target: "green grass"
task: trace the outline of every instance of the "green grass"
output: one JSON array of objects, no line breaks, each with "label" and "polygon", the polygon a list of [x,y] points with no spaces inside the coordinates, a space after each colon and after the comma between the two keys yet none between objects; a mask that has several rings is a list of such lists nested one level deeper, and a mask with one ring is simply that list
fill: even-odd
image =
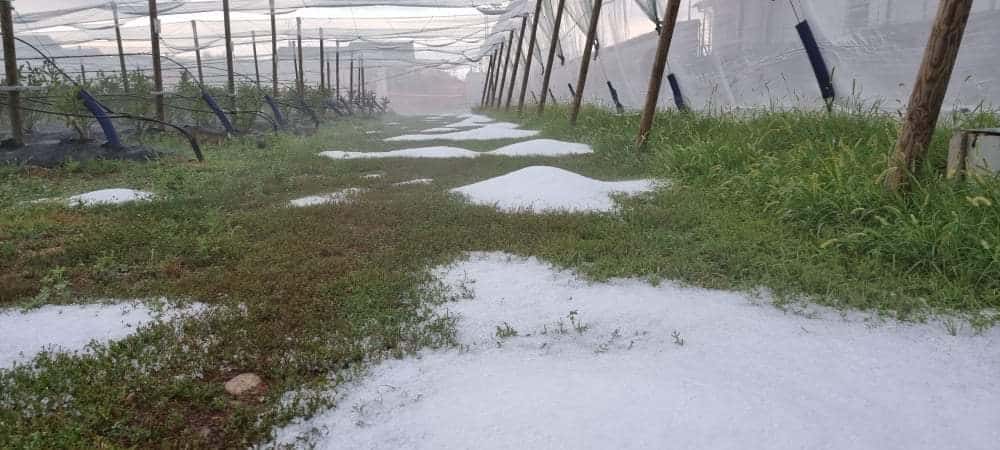
[{"label": "green grass", "polygon": [[[947,131],[937,136],[931,162],[910,197],[884,195],[877,181],[895,134],[892,120],[869,116],[781,113],[715,117],[674,114],[660,116],[647,152],[630,147],[637,118],[587,110],[576,128],[566,126],[563,109],[524,121],[543,130],[543,136],[592,143],[597,153],[586,157],[331,161],[315,156],[321,150],[378,150],[430,145],[456,145],[484,151],[510,142],[387,144],[380,139],[395,132],[383,122],[356,120],[333,123],[313,137],[273,136],[264,150],[249,140],[206,149],[206,163],[191,163],[181,142],[163,141],[181,156],[151,163],[88,163],[48,171],[2,168],[0,176],[0,305],[23,306],[114,298],[165,298],[201,302],[213,306],[204,317],[153,326],[119,342],[96,346],[85,356],[42,355],[29,367],[0,371],[0,448],[163,447],[245,447],[265,439],[272,427],[330,404],[331,399],[311,394],[332,386],[369,363],[422,348],[453,344],[452,323],[431,313],[433,306],[449,298],[434,286],[427,269],[475,250],[498,250],[541,257],[598,279],[626,276],[673,279],[704,287],[749,290],[767,288],[786,302],[802,298],[839,307],[881,311],[915,319],[932,312],[958,313],[981,325],[990,322],[982,313],[1000,306],[998,186],[995,181],[957,186],[938,177]],[[464,204],[447,195],[448,189],[536,164],[553,165],[605,180],[653,176],[673,180],[673,186],[647,198],[625,200],[619,216],[501,214],[491,208]],[[109,187],[145,188],[163,196],[153,203],[83,209],[21,202]],[[286,208],[287,200],[347,187],[369,187],[356,203],[308,208]],[[221,389],[225,379],[247,370],[262,375],[269,388],[259,396],[234,400]],[[434,177],[432,186],[391,187],[392,182]],[[392,116],[413,131],[440,125]],[[302,393],[294,403],[280,402],[286,392]],[[381,179],[361,179],[360,174],[385,172]],[[384,129],[382,135],[366,135],[365,129]]]}]

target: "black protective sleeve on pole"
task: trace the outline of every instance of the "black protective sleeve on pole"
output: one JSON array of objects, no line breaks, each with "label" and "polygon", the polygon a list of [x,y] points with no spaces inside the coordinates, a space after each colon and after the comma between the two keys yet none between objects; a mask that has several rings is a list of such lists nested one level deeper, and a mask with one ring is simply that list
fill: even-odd
[{"label": "black protective sleeve on pole", "polygon": [[3,46],[6,84],[10,89],[7,93],[8,100],[7,104],[9,117],[11,122],[12,142],[12,147],[21,147],[24,143],[23,119],[21,113],[20,92],[16,90],[19,83],[18,76],[19,76],[16,57],[16,50],[14,37],[11,2],[0,0],[0,34],[3,40]]},{"label": "black protective sleeve on pole", "polygon": [[624,106],[621,104],[619,96],[617,91],[614,87],[611,81],[606,81],[612,99],[618,113],[623,115],[624,111]]},{"label": "black protective sleeve on pole", "polygon": [[676,77],[672,72],[666,76],[671,89],[675,104],[678,110],[687,112],[688,108],[685,101],[678,81]]},{"label": "black protective sleeve on pole", "polygon": [[835,97],[835,92],[830,73],[810,26],[807,21],[802,21],[795,27],[807,54],[819,86],[821,92],[822,98],[828,101],[832,101]]},{"label": "black protective sleeve on pole", "polygon": [[[554,59],[559,42],[559,33],[566,0],[559,0],[556,12],[555,20],[553,26],[552,37],[550,45],[548,59],[546,63],[542,84],[542,92],[549,91],[550,93],[549,84],[551,77]],[[538,107],[538,114],[544,113],[546,98],[543,94]]]},{"label": "black protective sleeve on pole", "polygon": [[533,19],[532,29],[526,54],[526,59],[518,105],[518,112],[522,113],[525,102],[528,84],[530,79],[530,70],[532,63],[534,53],[534,49],[536,45],[537,29],[543,0],[537,0],[536,6]]},{"label": "black protective sleeve on pole", "polygon": [[572,83],[567,83],[568,88],[570,92],[571,96],[575,98],[577,95],[576,91],[573,86]]}]

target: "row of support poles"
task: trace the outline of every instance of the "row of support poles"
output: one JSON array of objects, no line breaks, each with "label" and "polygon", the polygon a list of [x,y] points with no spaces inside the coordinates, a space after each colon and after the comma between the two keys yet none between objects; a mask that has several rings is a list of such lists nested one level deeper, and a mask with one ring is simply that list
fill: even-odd
[{"label": "row of support poles", "polygon": [[199,39],[196,22],[195,20],[192,20],[191,23],[194,45],[195,48],[196,64],[199,85],[203,88],[204,86],[204,81],[201,55]]},{"label": "row of support poles", "polygon": [[[549,87],[555,55],[559,44],[559,35],[562,18],[566,0],[559,0],[556,12],[548,56],[543,77],[541,91],[542,93],[538,108],[538,114],[543,114],[547,96],[544,94],[549,91]],[[675,2],[680,0],[671,0]]]},{"label": "row of support poles", "polygon": [[670,0],[664,13],[663,26],[659,38],[650,80],[648,87],[646,100],[635,145],[637,149],[641,149],[645,143],[652,125],[658,101],[660,88],[672,39],[676,25],[681,0]]},{"label": "row of support poles", "polygon": [[498,108],[502,105],[504,93],[513,45],[514,31],[510,29],[507,45],[504,65],[502,73],[500,77],[500,83],[496,98],[493,105]]},{"label": "row of support poles", "polygon": [[530,72],[536,43],[537,31],[543,0],[537,0],[528,47],[524,71],[522,78],[522,84],[519,96],[518,109],[518,113],[523,113],[527,89],[530,77]]},{"label": "row of support poles", "polygon": [[8,89],[7,96],[8,111],[11,123],[12,143],[14,147],[21,147],[24,143],[23,119],[21,113],[20,93],[17,89],[19,88],[18,71],[14,38],[11,1],[6,0],[0,0],[0,33],[2,33],[6,84]]},{"label": "row of support poles", "polygon": [[570,124],[575,126],[579,113],[582,102],[590,63],[592,50],[594,46],[603,0],[590,0],[594,3],[582,57],[580,70],[576,86],[574,99],[571,109]]},{"label": "row of support poles", "polygon": [[117,47],[119,55],[119,62],[122,80],[123,85],[125,92],[129,92],[129,81],[127,72],[120,27],[119,14],[117,2],[112,2],[111,6],[113,11],[114,26],[115,30]]},{"label": "row of support poles", "polygon": [[525,14],[522,18],[518,40],[518,44],[510,79],[507,97],[504,107],[505,111],[509,112],[513,96],[518,69],[522,54],[524,34],[525,34],[527,21],[527,17]]},{"label": "row of support poles", "polygon": [[166,117],[164,103],[164,90],[162,77],[160,56],[159,35],[160,29],[158,17],[156,0],[149,0],[148,5],[151,36],[152,57],[154,84],[153,93],[156,118],[161,121],[165,122]]}]

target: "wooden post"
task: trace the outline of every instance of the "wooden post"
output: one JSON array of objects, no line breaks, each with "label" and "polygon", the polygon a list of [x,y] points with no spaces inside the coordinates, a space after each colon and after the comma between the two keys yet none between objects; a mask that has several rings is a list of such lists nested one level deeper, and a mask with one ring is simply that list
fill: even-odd
[{"label": "wooden post", "polygon": [[259,66],[258,53],[257,48],[256,35],[254,30],[252,30],[252,45],[254,64],[255,74],[257,89],[260,90],[261,88],[261,83]]},{"label": "wooden post", "polygon": [[275,0],[269,0],[270,23],[271,27],[272,67],[272,97],[277,97],[279,90],[278,67],[279,63],[276,28],[275,4]]},{"label": "wooden post", "polygon": [[559,0],[556,13],[555,21],[553,27],[553,32],[550,44],[549,52],[542,83],[542,90],[543,94],[539,103],[538,110],[538,114],[543,114],[546,101],[544,92],[548,91],[549,87],[554,59],[559,42],[559,33],[566,0]]},{"label": "wooden post", "polygon": [[299,77],[298,62],[298,58],[294,56],[296,53],[296,46],[294,40],[289,40],[288,44],[291,51],[293,55],[292,59],[293,63],[293,71],[294,75],[293,79],[295,87],[295,91],[299,93]]},{"label": "wooden post", "polygon": [[340,71],[341,73],[340,64],[340,45],[339,41],[340,40],[336,41],[335,62],[335,80],[336,94],[336,98],[339,99],[341,95],[340,92]]},{"label": "wooden post", "polygon": [[298,82],[298,90],[300,96],[304,95],[305,80],[304,79],[304,63],[302,43],[301,17],[296,17],[297,27],[297,44],[298,66],[297,70]]},{"label": "wooden post", "polygon": [[492,54],[488,56],[489,60],[486,73],[484,74],[483,83],[483,90],[481,95],[481,99],[480,108],[484,108],[486,104],[486,96],[489,90],[489,84],[492,77],[493,67],[494,63],[493,56]]},{"label": "wooden post", "polygon": [[507,45],[504,67],[501,75],[499,88],[495,102],[495,107],[499,108],[502,105],[504,93],[510,61],[512,51],[514,34],[514,30],[510,30],[510,34]]},{"label": "wooden post", "polygon": [[161,121],[165,121],[164,94],[163,89],[162,70],[160,58],[159,34],[160,30],[159,21],[157,15],[157,7],[156,0],[149,0],[148,5],[151,34],[152,60],[154,83],[153,93],[156,118]]},{"label": "wooden post", "polygon": [[575,126],[583,98],[588,73],[592,50],[594,46],[603,0],[590,0],[594,3],[588,30],[577,83],[572,108],[571,106],[570,124]]},{"label": "wooden post", "polygon": [[972,8],[973,0],[941,0],[930,36],[910,99],[906,115],[903,122],[895,148],[890,156],[885,182],[886,189],[896,193],[907,185],[908,175],[917,173],[925,157],[931,141],[957,58],[967,22]]},{"label": "wooden post", "polygon": [[355,56],[353,52],[351,54],[349,66],[349,85],[348,100],[353,103],[354,95],[354,58]]},{"label": "wooden post", "polygon": [[360,86],[360,91],[363,100],[367,98],[367,88],[365,74],[365,61],[363,53],[360,60],[359,74]]},{"label": "wooden post", "polygon": [[496,78],[496,75],[500,69],[500,56],[499,49],[495,49],[491,55],[492,69],[489,75],[488,88],[484,106],[489,108],[494,90]]},{"label": "wooden post", "polygon": [[507,99],[504,106],[505,111],[509,111],[511,104],[520,61],[522,55],[524,34],[525,34],[527,22],[527,14],[522,19],[518,40],[518,44],[516,54],[514,60],[514,65],[511,72],[511,76],[507,95]]},{"label": "wooden post", "polygon": [[320,63],[320,89],[324,91],[327,89],[326,76],[326,65],[324,46],[324,41],[323,30],[321,27],[319,30],[319,41]]},{"label": "wooden post", "polygon": [[16,58],[16,51],[14,37],[11,1],[0,0],[0,33],[3,39],[3,45],[6,85],[10,89],[7,93],[7,103],[13,146],[18,147],[24,145],[23,119],[21,113],[20,93],[17,89],[19,84],[19,76]]},{"label": "wooden post", "polygon": [[81,84],[87,84],[86,69],[83,63],[81,61],[80,68],[80,75]]},{"label": "wooden post", "polygon": [[636,141],[636,147],[641,149],[647,138],[655,116],[659,93],[670,47],[676,24],[681,0],[669,0],[664,16],[658,44],[648,88],[645,104]]},{"label": "wooden post", "polygon": [[230,11],[229,0],[223,0],[224,35],[226,52],[227,74],[227,90],[231,106],[235,104],[235,81],[234,68],[233,49],[231,31]]},{"label": "wooden post", "polygon": [[204,88],[204,80],[203,75],[202,60],[200,50],[199,36],[198,35],[196,21],[192,19],[191,23],[193,35],[195,50],[196,62],[198,77],[199,85]]},{"label": "wooden post", "polygon": [[493,82],[491,86],[491,91],[487,100],[488,106],[491,107],[495,104],[495,98],[498,87],[500,81],[500,77],[501,69],[503,62],[505,43],[501,41],[501,45],[499,50],[497,54],[497,63],[496,67],[494,71],[494,78]]},{"label": "wooden post", "polygon": [[125,92],[129,92],[129,81],[127,72],[122,40],[121,36],[119,18],[119,14],[117,2],[112,2],[113,15],[116,38],[117,46],[119,57],[119,63],[123,85]]},{"label": "wooden post", "polygon": [[530,70],[532,63],[536,43],[537,29],[541,11],[543,0],[537,0],[529,42],[528,49],[526,53],[526,59],[525,66],[522,78],[522,85],[519,97],[518,108],[519,113],[523,112],[528,84],[530,79]]},{"label": "wooden post", "polygon": [[332,81],[331,62],[327,61],[325,64],[326,74],[326,83],[327,89],[332,89]]}]

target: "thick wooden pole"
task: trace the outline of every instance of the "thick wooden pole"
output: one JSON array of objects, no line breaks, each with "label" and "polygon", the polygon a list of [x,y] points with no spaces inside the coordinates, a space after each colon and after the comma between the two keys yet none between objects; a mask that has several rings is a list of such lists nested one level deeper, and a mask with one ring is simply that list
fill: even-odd
[{"label": "thick wooden pole", "polygon": [[578,117],[584,94],[592,52],[593,49],[603,1],[601,0],[590,0],[594,3],[592,11],[583,55],[581,60],[581,64],[570,116],[570,124],[575,125]]},{"label": "thick wooden pole", "polygon": [[511,71],[511,76],[507,95],[507,99],[504,106],[505,111],[509,111],[511,104],[515,86],[519,66],[522,55],[524,34],[525,34],[527,22],[527,15],[522,17],[522,20],[518,40],[518,44],[513,67]]},{"label": "thick wooden pole", "polygon": [[514,34],[514,30],[511,30],[507,45],[505,61],[500,81],[497,97],[493,105],[498,108],[502,105],[504,93],[504,89],[505,89],[512,51]]},{"label": "thick wooden pole", "polygon": [[532,63],[534,53],[534,49],[536,45],[537,29],[541,11],[543,0],[537,0],[529,42],[524,71],[522,78],[522,85],[519,97],[518,108],[519,113],[523,112],[528,84],[530,79],[530,70]]},{"label": "thick wooden pole", "polygon": [[543,114],[546,100],[544,92],[548,91],[551,77],[552,69],[556,52],[559,42],[559,33],[566,0],[559,0],[556,13],[547,61],[545,66],[545,70],[542,83],[542,89],[543,94],[539,103],[538,110],[538,114]]},{"label": "thick wooden pole", "polygon": [[270,23],[271,27],[272,67],[272,96],[277,98],[279,91],[278,67],[279,63],[277,39],[276,27],[275,4],[275,0],[269,0]]},{"label": "thick wooden pole", "polygon": [[486,107],[486,101],[487,95],[489,91],[489,87],[492,76],[494,64],[494,58],[492,54],[488,56],[489,62],[487,66],[487,70],[484,77],[483,82],[483,91],[481,97],[480,109]]},{"label": "thick wooden pole", "polygon": [[160,30],[157,14],[157,7],[156,0],[149,0],[148,4],[151,34],[152,62],[153,67],[154,89],[153,95],[156,118],[161,121],[165,121],[164,94],[163,89],[162,70],[160,58],[159,34]]},{"label": "thick wooden pole", "polygon": [[669,0],[662,24],[663,28],[660,33],[659,40],[647,92],[645,104],[636,143],[636,148],[641,148],[647,139],[655,114],[661,85],[669,51],[677,20],[681,0]]},{"label": "thick wooden pole", "polygon": [[295,88],[295,92],[299,93],[299,79],[298,58],[295,56],[296,52],[296,46],[294,40],[289,40],[288,44],[293,56],[292,58],[293,64],[293,79]]},{"label": "thick wooden pole", "polygon": [[198,79],[200,86],[204,87],[204,81],[199,39],[196,22],[197,21],[193,20],[191,22],[195,51],[197,72],[198,74]]},{"label": "thick wooden pole", "polygon": [[296,18],[297,26],[297,44],[298,66],[297,72],[298,78],[298,90],[300,96],[304,95],[305,82],[304,77],[304,63],[302,43],[301,17]]},{"label": "thick wooden pole", "polygon": [[505,43],[501,41],[501,46],[497,53],[497,64],[494,73],[494,79],[491,86],[491,90],[487,102],[488,106],[490,107],[494,106],[496,94],[500,80],[500,75],[502,68],[505,44]]},{"label": "thick wooden pole", "polygon": [[341,98],[340,89],[341,91],[340,82],[340,71],[341,73],[340,64],[340,41],[336,41],[335,62],[335,80],[336,98]]},{"label": "thick wooden pole", "polygon": [[909,102],[907,112],[903,122],[895,148],[891,155],[885,181],[885,187],[890,191],[898,191],[906,186],[909,174],[917,173],[924,160],[932,138],[960,48],[967,22],[972,8],[973,0],[941,0],[930,36]]},{"label": "thick wooden pole", "polygon": [[117,2],[112,2],[113,16],[117,47],[119,58],[119,62],[122,80],[125,92],[129,92],[130,88],[126,65],[120,28],[119,14]]},{"label": "thick wooden pole", "polygon": [[0,35],[2,33],[6,86],[10,89],[7,93],[7,103],[13,146],[18,147],[24,145],[24,130],[20,99],[20,93],[17,89],[19,84],[13,26],[11,2],[0,0]]},{"label": "thick wooden pole", "polygon": [[326,85],[327,89],[332,89],[332,80],[331,63],[332,62],[328,61],[325,63],[326,75]]},{"label": "thick wooden pole", "polygon": [[255,31],[252,30],[252,45],[254,64],[255,75],[257,88],[259,91],[261,88],[261,82],[258,56],[256,36]]},{"label": "thick wooden pole", "polygon": [[320,89],[325,91],[329,85],[326,82],[326,68],[327,64],[325,58],[323,28],[319,29],[319,41],[320,63]]},{"label": "thick wooden pole", "polygon": [[354,95],[354,59],[355,55],[352,51],[350,58],[349,67],[349,85],[348,100],[353,103]]},{"label": "thick wooden pole", "polygon": [[231,105],[235,105],[235,78],[232,40],[230,14],[229,0],[223,0],[224,35],[226,52],[227,74],[227,91],[229,95],[229,100]]}]

